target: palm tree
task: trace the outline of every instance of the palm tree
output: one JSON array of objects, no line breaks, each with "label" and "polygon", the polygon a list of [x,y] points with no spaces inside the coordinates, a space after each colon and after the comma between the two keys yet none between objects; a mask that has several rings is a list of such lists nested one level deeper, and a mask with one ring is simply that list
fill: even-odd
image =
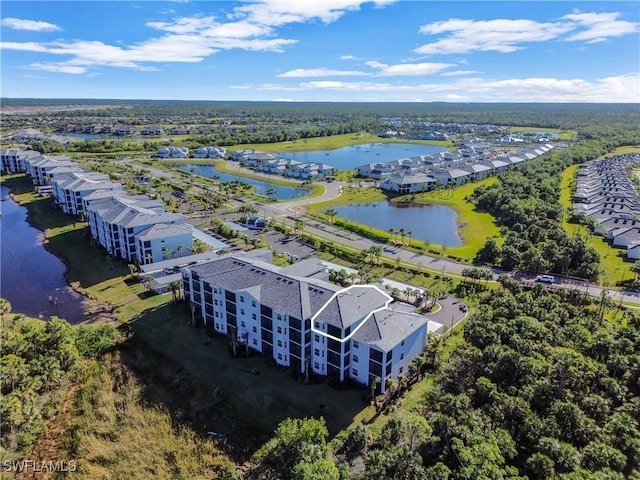
[{"label": "palm tree", "polygon": [[324,211],[324,214],[328,217],[329,221],[333,223],[336,216],[337,216],[337,212],[336,210],[331,208]]},{"label": "palm tree", "polygon": [[396,232],[394,228],[389,228],[388,231],[390,233],[391,237],[392,243],[395,243],[395,241],[394,237]]},{"label": "palm tree", "polygon": [[169,249],[166,247],[162,247],[162,254],[163,260],[166,260],[168,257],[169,253]]},{"label": "palm tree", "polygon": [[304,229],[305,224],[304,221],[298,219],[298,220],[295,221],[294,230],[294,234],[302,236]]},{"label": "palm tree", "polygon": [[1,324],[3,328],[4,326],[4,318],[5,314],[9,314],[11,312],[12,308],[11,303],[7,300],[3,298],[0,298],[0,312]]},{"label": "palm tree", "polygon": [[134,278],[134,274],[135,274],[137,268],[135,264],[130,263],[129,265],[128,263],[128,267],[130,271],[130,275],[132,279]]},{"label": "palm tree", "polygon": [[408,244],[409,246],[411,245],[411,241],[412,233],[414,233],[410,230],[406,232],[406,233],[409,238]]},{"label": "palm tree", "polygon": [[400,228],[398,232],[400,234],[401,238],[401,245],[405,245],[404,244],[405,233],[406,233],[404,228]]},{"label": "palm tree", "polygon": [[172,281],[169,285],[171,291],[172,297],[172,303],[177,303],[177,302],[180,298],[180,291],[182,286],[182,282],[179,280],[174,280],[176,281]]}]

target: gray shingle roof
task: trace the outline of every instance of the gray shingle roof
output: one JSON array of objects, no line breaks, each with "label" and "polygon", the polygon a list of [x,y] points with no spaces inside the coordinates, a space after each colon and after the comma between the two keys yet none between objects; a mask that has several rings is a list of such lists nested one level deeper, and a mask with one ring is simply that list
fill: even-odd
[{"label": "gray shingle roof", "polygon": [[416,314],[398,311],[391,309],[385,309],[373,314],[355,334],[353,340],[373,345],[386,352],[390,351],[403,340],[420,328],[427,324],[427,318]]}]

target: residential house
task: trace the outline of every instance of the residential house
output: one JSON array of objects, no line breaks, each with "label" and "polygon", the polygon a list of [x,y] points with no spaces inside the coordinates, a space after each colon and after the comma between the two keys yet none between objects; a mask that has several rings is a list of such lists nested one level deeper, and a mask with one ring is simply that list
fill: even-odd
[{"label": "residential house", "polygon": [[187,147],[177,146],[167,146],[160,148],[157,152],[156,157],[161,158],[187,158],[189,155],[189,150]]},{"label": "residential house", "polygon": [[195,158],[224,158],[226,153],[226,149],[222,147],[216,146],[210,146],[206,147],[201,147],[195,150],[193,156]]},{"label": "residential house", "polygon": [[471,179],[471,173],[467,171],[460,168],[437,168],[431,175],[440,183],[446,187],[452,187],[461,185],[467,182]]},{"label": "residential house", "polygon": [[438,182],[434,177],[425,174],[405,175],[400,174],[389,177],[382,181],[379,188],[396,192],[403,194],[424,192],[433,190],[437,186]]},{"label": "residential house", "polygon": [[163,127],[159,125],[146,125],[148,126],[143,126],[140,131],[141,136],[142,135],[161,135],[165,132],[164,131]]}]

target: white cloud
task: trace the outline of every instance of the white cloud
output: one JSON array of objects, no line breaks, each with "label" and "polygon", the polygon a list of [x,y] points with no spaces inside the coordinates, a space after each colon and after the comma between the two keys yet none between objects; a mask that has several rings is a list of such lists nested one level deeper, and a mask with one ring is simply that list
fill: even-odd
[{"label": "white cloud", "polygon": [[[640,78],[640,74],[634,73],[590,81],[579,79],[559,79],[547,77],[538,77],[511,79],[466,78],[452,82],[409,85],[377,82],[313,81],[300,83],[296,85],[279,85],[275,84],[234,86],[238,89],[297,91],[371,92],[375,92],[386,95],[395,94],[415,95],[424,95],[425,100],[459,100],[485,102],[553,102],[635,103],[640,102],[640,93],[637,88]],[[382,99],[389,97],[378,97]]]},{"label": "white cloud", "polygon": [[[264,0],[235,7],[232,14],[219,21],[213,16],[180,17],[169,21],[148,21],[146,26],[165,34],[131,45],[109,45],[99,41],[81,40],[66,41],[62,40],[44,43],[30,42],[0,42],[1,49],[36,52],[72,57],[62,62],[45,62],[34,64],[30,67],[77,74],[83,68],[102,66],[149,70],[153,68],[141,64],[176,62],[199,62],[221,50],[240,49],[250,51],[282,52],[286,46],[295,44],[297,40],[277,37],[274,28],[291,23],[300,23],[317,20],[327,23],[334,21],[349,11],[358,10],[363,3],[372,3],[378,6],[388,4],[391,0],[324,0],[320,2],[301,2],[297,0]],[[334,75],[357,75],[356,71]]]},{"label": "white cloud", "polygon": [[534,42],[542,42],[557,39],[568,33],[574,32],[565,40],[592,43],[604,41],[608,38],[620,36],[638,31],[638,24],[617,19],[621,14],[616,12],[604,13],[579,13],[567,14],[556,22],[541,22],[525,19],[499,19],[479,21],[454,18],[425,25],[419,29],[419,33],[430,35],[446,35],[445,37],[418,47],[414,51],[423,55],[466,53],[477,51],[494,51],[504,53],[510,53],[524,48],[522,44]]},{"label": "white cloud", "polygon": [[471,70],[456,70],[458,71],[454,71],[444,72],[439,75],[443,76],[458,76],[474,74],[480,73],[479,71]]},{"label": "white cloud", "polygon": [[9,17],[2,19],[1,24],[2,26],[17,30],[36,31],[58,31],[62,29],[54,24],[42,21],[38,21],[21,19]]},{"label": "white cloud", "polygon": [[357,57],[356,57],[352,55],[343,55],[338,58],[341,60],[357,60]]},{"label": "white cloud", "polygon": [[289,0],[264,0],[252,3],[235,8],[235,16],[246,16],[252,21],[264,25],[279,26],[291,23],[300,23],[317,19],[325,23],[330,23],[337,20],[347,12],[358,10],[363,3],[372,3],[378,6],[382,6],[393,2],[395,0],[375,0],[371,1],[355,0],[333,0],[311,1]]},{"label": "white cloud", "polygon": [[28,67],[37,70],[41,70],[58,73],[77,74],[83,74],[87,72],[87,68],[80,66],[76,66],[58,63],[33,63]]},{"label": "white cloud", "polygon": [[576,22],[581,27],[587,28],[566,38],[569,41],[585,41],[588,43],[595,43],[604,41],[608,38],[622,36],[628,34],[638,32],[638,24],[627,21],[617,20],[620,14],[615,12],[609,13],[575,13],[564,16],[563,18]]},{"label": "white cloud", "polygon": [[445,63],[408,63],[392,65],[388,65],[375,61],[368,61],[365,65],[378,70],[375,76],[424,76],[436,74],[450,67],[456,66],[455,64]]},{"label": "white cloud", "polygon": [[441,22],[437,22],[425,25],[420,28],[419,33],[435,35],[440,34],[448,34],[448,37],[418,47],[414,51],[421,54],[439,54],[468,53],[474,51],[495,51],[503,53],[513,52],[523,48],[518,44],[530,42],[539,42],[553,39],[571,30],[573,26],[565,22],[544,23],[523,19],[518,20],[500,19],[485,21],[464,20],[455,18]]},{"label": "white cloud", "polygon": [[314,69],[295,69],[277,75],[277,77],[284,78],[302,78],[315,77],[338,76],[367,76],[371,74],[369,73],[358,71],[337,70],[325,68],[318,68]]}]

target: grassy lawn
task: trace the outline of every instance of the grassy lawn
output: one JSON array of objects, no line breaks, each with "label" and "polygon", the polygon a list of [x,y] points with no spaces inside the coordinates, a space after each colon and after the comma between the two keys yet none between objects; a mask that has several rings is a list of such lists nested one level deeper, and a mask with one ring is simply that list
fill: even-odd
[{"label": "grassy lawn", "polygon": [[573,203],[572,200],[572,187],[579,165],[572,165],[563,172],[561,179],[560,204],[565,210],[563,221],[563,226],[570,235],[579,235],[587,237],[587,241],[588,245],[594,248],[600,255],[600,263],[603,269],[603,274],[599,280],[602,285],[615,286],[617,281],[621,281],[624,277],[629,278],[631,274],[628,269],[633,263],[625,261],[626,249],[613,248],[601,235],[593,235],[591,231],[585,226],[567,222],[571,215]]},{"label": "grassy lawn", "polygon": [[[318,213],[335,206],[356,203],[364,203],[389,200],[397,201],[408,200],[422,203],[444,205],[454,209],[458,215],[457,222],[459,227],[458,231],[464,243],[461,247],[445,247],[431,243],[427,248],[438,252],[468,260],[473,259],[476,253],[484,244],[489,237],[500,237],[500,232],[493,216],[488,213],[478,211],[472,203],[466,200],[478,186],[494,184],[498,179],[493,177],[484,180],[463,185],[452,190],[439,190],[425,193],[399,196],[388,194],[378,189],[366,188],[345,188],[341,196],[332,200],[309,206],[313,212]],[[412,240],[413,247],[424,247],[424,242],[420,240]],[[380,235],[391,238],[390,233],[370,228]]]},{"label": "grassy lawn", "polygon": [[624,147],[619,147],[615,149],[612,153],[609,153],[605,155],[605,159],[607,157],[631,153],[640,153],[640,146],[622,146]]},{"label": "grassy lawn", "polygon": [[381,138],[375,135],[366,133],[336,135],[327,137],[318,137],[278,143],[258,144],[245,144],[225,147],[231,152],[248,148],[253,148],[267,152],[299,152],[319,150],[332,150],[349,146],[370,143],[410,143],[439,146],[446,148],[452,147],[452,143],[448,141],[414,140],[393,139]]}]

